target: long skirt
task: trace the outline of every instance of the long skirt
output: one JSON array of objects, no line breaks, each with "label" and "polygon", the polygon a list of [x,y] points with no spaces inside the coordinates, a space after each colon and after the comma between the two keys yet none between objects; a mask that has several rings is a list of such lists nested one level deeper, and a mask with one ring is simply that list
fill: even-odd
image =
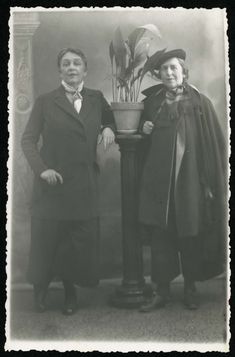
[{"label": "long skirt", "polygon": [[29,258],[28,274],[27,274],[29,282],[36,284],[47,284],[55,277],[75,283],[81,286],[94,286],[98,284],[99,280],[99,219],[97,218],[81,221],[77,221],[42,219],[32,217],[31,222],[31,242]]}]

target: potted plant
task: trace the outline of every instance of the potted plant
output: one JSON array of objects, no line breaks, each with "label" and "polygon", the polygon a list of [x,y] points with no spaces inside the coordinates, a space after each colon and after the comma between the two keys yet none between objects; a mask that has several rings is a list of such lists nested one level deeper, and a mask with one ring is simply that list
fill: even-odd
[{"label": "potted plant", "polygon": [[149,56],[150,43],[154,38],[161,37],[160,32],[156,26],[152,24],[149,24],[136,28],[128,37],[125,41],[119,27],[115,31],[113,39],[110,44],[109,49],[109,53],[111,62],[112,74],[112,87],[113,101],[111,104],[112,111],[113,111],[117,129],[117,132],[125,134],[134,134],[138,129],[139,122],[144,106],[143,102],[138,102],[141,84],[144,76],[147,72],[154,74],[154,64],[157,57],[162,54],[165,50],[158,51],[150,57]]}]

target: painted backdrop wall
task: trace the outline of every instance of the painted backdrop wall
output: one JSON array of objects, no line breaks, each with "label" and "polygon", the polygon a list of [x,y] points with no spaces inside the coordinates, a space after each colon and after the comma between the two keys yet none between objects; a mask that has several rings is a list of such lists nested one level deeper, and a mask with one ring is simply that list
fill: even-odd
[{"label": "painted backdrop wall", "polygon": [[[149,23],[157,25],[163,37],[155,41],[150,52],[164,48],[184,48],[187,53],[187,61],[190,71],[189,82],[211,98],[214,104],[225,134],[227,130],[225,58],[224,25],[224,12],[220,10],[189,10],[179,9],[167,10],[154,8],[150,10],[146,9],[118,10],[60,11],[52,10],[38,11],[40,24],[32,39],[33,81],[34,97],[51,90],[60,84],[56,62],[57,53],[64,47],[76,47],[82,49],[88,58],[88,75],[86,81],[86,87],[101,89],[107,99],[111,102],[111,83],[109,77],[111,70],[109,59],[108,48],[113,33],[117,26],[121,26],[124,37],[137,26]],[[119,162],[120,158],[118,147],[115,143],[106,153],[100,145],[98,153],[101,169],[100,183],[101,215],[101,274],[103,278],[121,276],[122,268],[121,243],[120,178]],[[14,150],[22,150],[15,145],[13,152],[13,178],[12,235],[12,282],[24,282],[28,256],[30,236],[29,208],[32,185],[32,174],[23,156],[19,160],[14,159]],[[145,250],[145,272],[149,273],[149,252]],[[156,83],[150,78],[146,78],[143,83],[143,89]],[[14,141],[19,142],[21,133],[15,124]]]}]

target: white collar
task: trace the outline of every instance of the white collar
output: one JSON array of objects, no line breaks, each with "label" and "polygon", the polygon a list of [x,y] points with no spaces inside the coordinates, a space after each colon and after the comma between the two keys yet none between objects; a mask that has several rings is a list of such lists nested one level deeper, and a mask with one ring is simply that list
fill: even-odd
[{"label": "white collar", "polygon": [[81,92],[81,89],[82,91],[84,85],[84,81],[83,81],[80,83],[79,84],[77,88],[78,89],[76,89],[68,84],[63,80],[62,79],[61,83],[63,87],[64,87],[66,91],[72,93]]}]

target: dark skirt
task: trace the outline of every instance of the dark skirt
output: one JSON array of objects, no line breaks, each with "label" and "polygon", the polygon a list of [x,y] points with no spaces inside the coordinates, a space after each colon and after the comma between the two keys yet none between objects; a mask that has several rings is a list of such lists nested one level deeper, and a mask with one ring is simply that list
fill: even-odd
[{"label": "dark skirt", "polygon": [[54,278],[58,278],[61,280],[67,280],[82,286],[96,286],[99,281],[99,219],[95,218],[82,221],[41,219],[32,217],[31,224],[31,243],[29,259],[28,274],[27,274],[29,282],[36,284],[47,284]]}]

